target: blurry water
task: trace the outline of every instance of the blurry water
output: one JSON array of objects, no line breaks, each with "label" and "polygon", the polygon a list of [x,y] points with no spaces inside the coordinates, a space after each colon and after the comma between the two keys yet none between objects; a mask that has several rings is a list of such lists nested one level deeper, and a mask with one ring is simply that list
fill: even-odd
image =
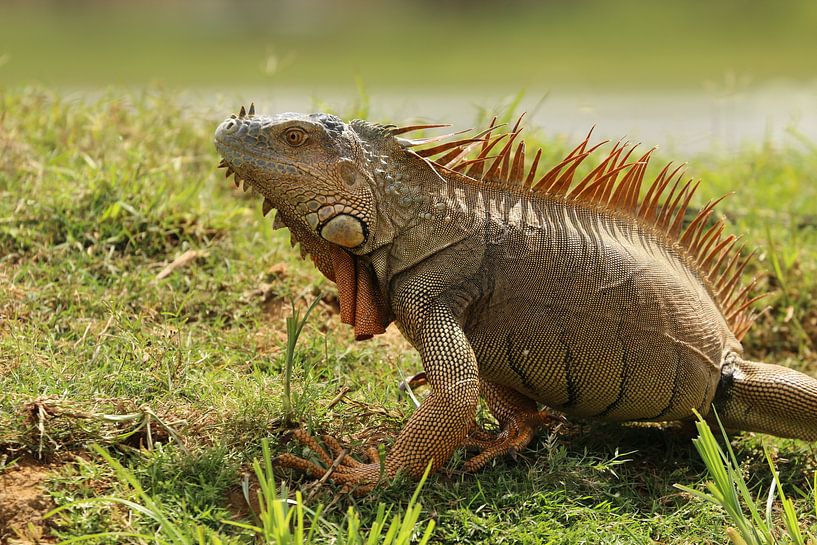
[{"label": "blurry water", "polygon": [[[526,126],[548,136],[565,136],[570,141],[578,141],[595,124],[595,137],[616,140],[623,137],[684,156],[709,151],[724,153],[734,152],[743,146],[768,146],[801,145],[804,140],[817,146],[817,84],[810,86],[777,85],[738,91],[700,91],[637,93],[607,93],[602,90],[556,91],[536,93],[528,91],[515,111],[528,113]],[[441,92],[415,89],[402,92],[375,92],[369,98],[369,118],[376,121],[402,123],[416,119],[452,123],[456,129],[474,126],[482,109],[495,113],[503,113],[513,98],[493,92],[474,93],[467,90]],[[361,101],[355,92],[335,89],[253,88],[240,90],[222,89],[204,89],[186,92],[184,100],[203,115],[218,119],[254,101],[259,112],[332,110],[336,112],[351,112]]]}]

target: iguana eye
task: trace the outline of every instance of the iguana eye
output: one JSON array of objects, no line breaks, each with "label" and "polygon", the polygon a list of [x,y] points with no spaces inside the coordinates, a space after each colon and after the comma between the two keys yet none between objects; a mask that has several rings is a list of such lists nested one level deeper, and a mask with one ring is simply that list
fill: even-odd
[{"label": "iguana eye", "polygon": [[294,147],[301,146],[306,142],[307,138],[307,134],[302,128],[293,127],[286,130],[283,135],[286,142],[290,145]]}]

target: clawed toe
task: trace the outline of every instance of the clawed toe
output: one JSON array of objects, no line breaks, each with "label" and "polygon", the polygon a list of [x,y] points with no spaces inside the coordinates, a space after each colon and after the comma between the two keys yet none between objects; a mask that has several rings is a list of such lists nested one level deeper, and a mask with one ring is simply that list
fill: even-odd
[{"label": "clawed toe", "polygon": [[280,455],[276,458],[277,465],[300,471],[322,482],[329,480],[341,485],[343,491],[364,494],[372,490],[382,477],[383,473],[376,448],[366,449],[371,463],[364,463],[357,460],[348,455],[349,451],[341,446],[339,442],[333,437],[325,435],[321,437],[329,452],[312,436],[302,429],[298,429],[292,432],[293,437],[316,454],[321,461],[326,467],[292,454],[287,453]]},{"label": "clawed toe", "polygon": [[476,428],[465,441],[464,446],[479,449],[479,453],[467,461],[463,467],[464,471],[471,472],[479,470],[496,457],[509,454],[515,457],[517,453],[527,446],[539,428],[562,419],[543,410],[535,413],[522,414],[507,421],[504,426],[502,431],[495,435],[491,434],[480,428]]}]

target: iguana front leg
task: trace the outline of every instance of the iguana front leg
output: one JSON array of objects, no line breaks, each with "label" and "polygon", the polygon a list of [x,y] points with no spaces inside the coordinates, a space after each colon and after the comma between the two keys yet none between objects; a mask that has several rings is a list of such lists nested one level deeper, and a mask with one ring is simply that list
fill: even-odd
[{"label": "iguana front leg", "polygon": [[[487,404],[491,413],[498,421],[502,429],[498,434],[484,430],[476,421],[472,424],[472,429],[463,444],[465,447],[478,449],[480,452],[465,463],[464,470],[471,472],[481,469],[486,463],[495,458],[509,453],[514,454],[527,446],[539,428],[563,421],[563,417],[550,412],[546,409],[538,410],[534,400],[512,389],[480,378],[480,394]],[[427,386],[427,375],[423,372],[406,379],[407,386],[413,388]]]},{"label": "iguana front leg", "polygon": [[[392,479],[400,470],[414,479],[420,479],[430,462],[432,472],[438,470],[464,442],[474,421],[479,393],[478,367],[474,353],[460,325],[443,301],[424,303],[415,299],[406,301],[404,309],[411,314],[415,328],[409,328],[415,345],[420,352],[428,383],[432,390],[409,420],[385,458],[385,476]],[[366,464],[352,463],[336,465],[330,479],[340,484],[369,490],[376,484],[382,473],[380,464],[376,461]],[[279,457],[278,464],[305,471],[314,477],[321,477],[326,471],[313,463],[288,454]],[[313,440],[300,433],[295,436],[316,452],[326,464],[332,464],[332,458]],[[335,441],[326,442],[334,450]]]}]

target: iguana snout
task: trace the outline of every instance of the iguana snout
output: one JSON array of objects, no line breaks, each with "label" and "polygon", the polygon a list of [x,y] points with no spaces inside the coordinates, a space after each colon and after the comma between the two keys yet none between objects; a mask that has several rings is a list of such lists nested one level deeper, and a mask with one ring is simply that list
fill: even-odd
[{"label": "iguana snout", "polygon": [[[360,146],[351,130],[337,117],[326,114],[283,113],[272,116],[257,116],[252,106],[248,112],[242,107],[240,112],[224,120],[215,130],[215,145],[229,174],[235,173],[235,177],[264,196],[263,210],[265,215],[274,208],[282,211],[286,217],[299,222],[303,228],[326,241],[348,249],[358,248],[366,243],[374,221],[372,189],[372,176],[360,169]],[[293,233],[299,231],[288,224]]]}]

